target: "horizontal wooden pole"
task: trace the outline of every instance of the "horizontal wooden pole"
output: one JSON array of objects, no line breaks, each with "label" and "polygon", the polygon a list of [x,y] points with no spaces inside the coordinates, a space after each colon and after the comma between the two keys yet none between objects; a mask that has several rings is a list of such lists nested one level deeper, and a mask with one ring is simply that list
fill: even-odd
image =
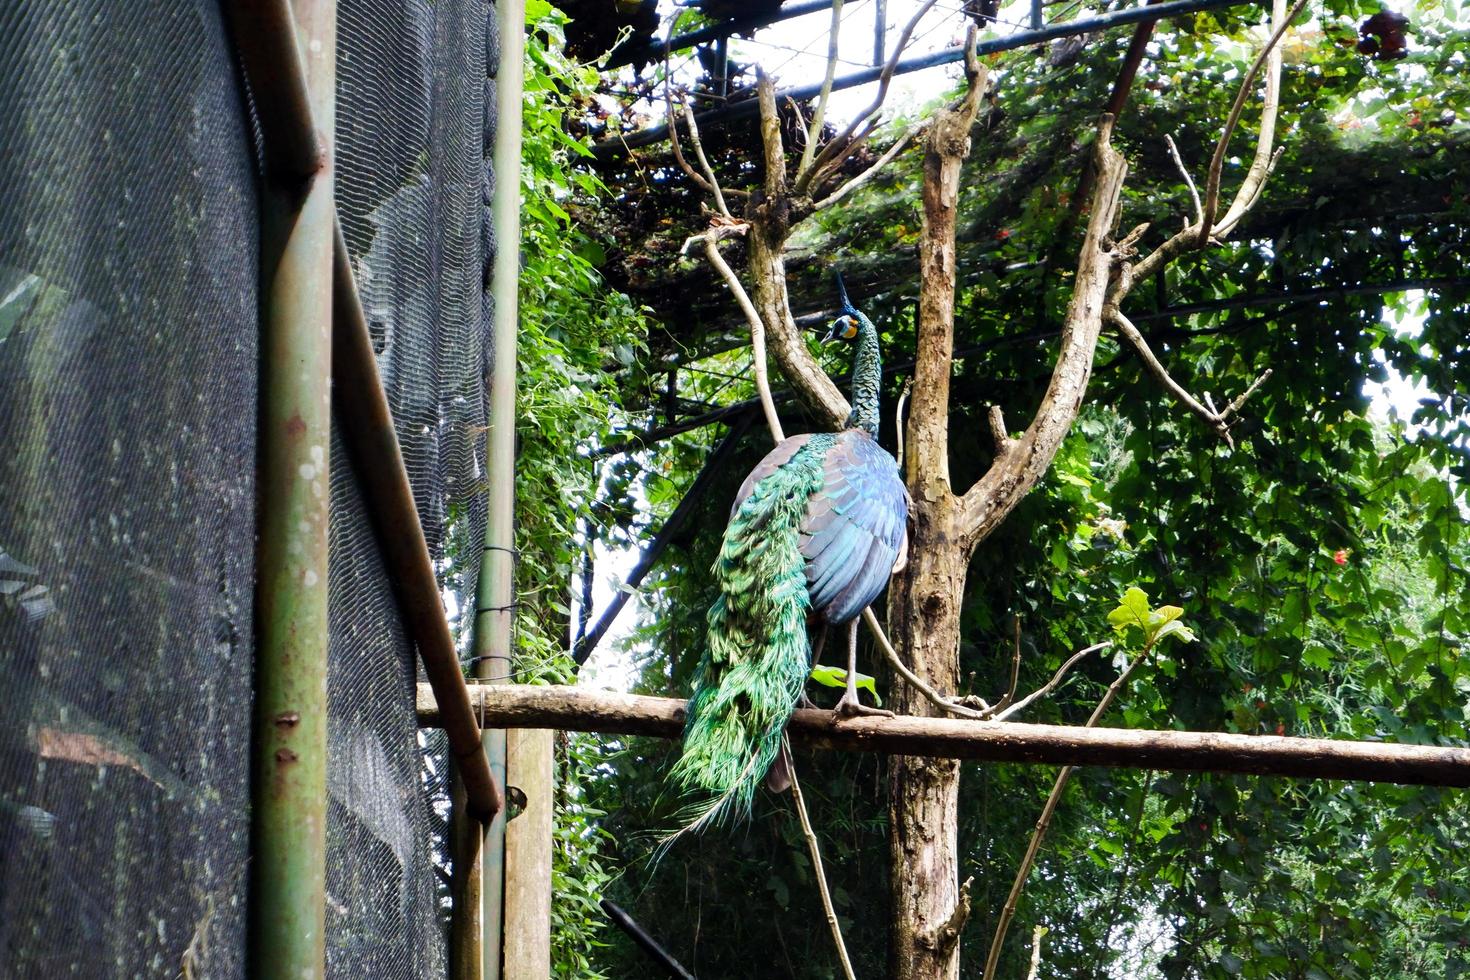
[{"label": "horizontal wooden pole", "polygon": [[[837,719],[831,711],[797,710],[787,729],[795,743],[820,749],[994,761],[1244,773],[1295,777],[1462,787],[1470,786],[1470,748],[1165,730],[1137,730],[988,722],[910,716]],[[684,701],[580,688],[574,686],[470,685],[470,694],[483,726],[494,728],[545,728],[615,734],[678,738],[683,733]],[[437,727],[438,711],[428,685],[418,685],[418,714],[421,727]]]}]

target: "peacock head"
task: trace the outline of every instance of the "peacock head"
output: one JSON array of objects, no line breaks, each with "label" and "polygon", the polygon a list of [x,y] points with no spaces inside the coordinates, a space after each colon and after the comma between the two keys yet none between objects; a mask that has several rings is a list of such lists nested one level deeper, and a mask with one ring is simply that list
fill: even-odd
[{"label": "peacock head", "polygon": [[866,318],[853,306],[849,298],[840,272],[833,272],[839,292],[842,309],[842,313],[833,321],[827,334],[823,339],[823,343],[839,340],[853,342],[859,339]]},{"label": "peacock head", "polygon": [[858,338],[860,331],[860,324],[855,311],[845,312],[833,321],[827,334],[823,339],[823,344],[836,340],[852,342]]}]

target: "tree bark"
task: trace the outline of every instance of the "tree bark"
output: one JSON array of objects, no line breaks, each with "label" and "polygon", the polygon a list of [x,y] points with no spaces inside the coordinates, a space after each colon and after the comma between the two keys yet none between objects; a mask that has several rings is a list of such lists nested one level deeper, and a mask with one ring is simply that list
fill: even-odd
[{"label": "tree bark", "polygon": [[[941,944],[937,937],[959,900],[957,817],[960,764],[953,760],[900,755],[889,759],[889,815],[890,887],[893,903],[889,949],[889,975],[897,980],[958,977],[958,943]],[[890,587],[889,617],[900,652],[914,673],[937,691],[954,691],[958,685],[959,614],[966,566],[955,499],[951,496],[932,503],[916,503],[908,569],[894,579]],[[891,706],[902,715],[931,715],[936,709],[909,684],[892,685]]]},{"label": "tree bark", "polygon": [[767,332],[770,348],[783,374],[807,406],[833,429],[842,427],[851,406],[811,355],[791,313],[783,251],[793,220],[793,204],[787,189],[784,154],[773,84],[763,73],[758,78],[758,94],[764,152],[765,173],[762,188],[751,196],[747,206],[749,270],[754,286],[753,302]]},{"label": "tree bark", "polygon": [[[961,165],[970,150],[970,136],[984,83],[983,73],[972,59],[967,94],[957,107],[938,110],[928,136],[924,163],[923,226],[919,249],[921,275],[914,391],[908,430],[906,461],[913,504],[908,567],[891,581],[889,596],[889,623],[898,651],[919,678],[939,692],[958,688],[959,619],[968,557],[960,502],[951,489],[948,459],[949,382],[953,349],[956,216]],[[957,813],[960,767],[956,761],[897,756],[890,760],[889,819],[891,917],[888,973],[897,980],[955,980],[958,976],[958,937],[964,921],[953,921],[960,902],[958,866]],[[894,710],[907,714],[929,714],[936,709],[908,684],[893,685]]]}]

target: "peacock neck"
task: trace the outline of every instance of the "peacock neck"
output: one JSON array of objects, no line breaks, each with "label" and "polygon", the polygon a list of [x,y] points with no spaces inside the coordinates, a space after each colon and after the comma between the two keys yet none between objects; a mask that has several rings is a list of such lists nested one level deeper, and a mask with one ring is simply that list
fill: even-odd
[{"label": "peacock neck", "polygon": [[859,332],[854,359],[851,390],[851,412],[846,422],[846,427],[865,430],[876,440],[879,432],[879,389],[881,377],[881,359],[877,329],[862,313],[853,311],[859,326]]}]

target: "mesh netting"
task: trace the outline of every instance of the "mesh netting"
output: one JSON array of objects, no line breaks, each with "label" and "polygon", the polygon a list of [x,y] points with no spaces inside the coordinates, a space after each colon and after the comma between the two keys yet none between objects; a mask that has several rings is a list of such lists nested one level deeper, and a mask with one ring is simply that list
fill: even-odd
[{"label": "mesh netting", "polygon": [[[257,208],[251,132],[218,8],[205,0],[153,0],[146,8],[70,1],[0,4],[0,674],[6,694],[0,741],[0,970],[11,977],[239,976],[244,974],[249,800],[257,357]],[[489,320],[481,282],[488,255],[487,3],[350,0],[339,5],[338,204],[420,511],[436,558],[473,584],[483,526],[477,441],[485,420],[483,371]],[[418,674],[345,451],[333,438],[327,934],[329,975],[354,978],[443,977],[443,747],[415,731],[412,690]]]},{"label": "mesh netting", "polygon": [[256,373],[256,205],[250,138],[219,12],[212,3],[154,2],[145,17],[127,4],[25,2],[0,4],[0,534],[0,668],[4,694],[0,728],[0,973],[25,978],[157,976],[232,976],[243,972],[251,698]]},{"label": "mesh netting", "polygon": [[[452,556],[473,566],[483,531],[477,447],[485,420],[483,355],[487,326],[482,297],[484,211],[486,3],[403,3],[399,0],[347,0],[339,4],[337,201],[344,231],[425,532],[435,556]],[[423,977],[444,975],[443,899],[432,862],[445,837],[442,743],[431,739],[422,788],[411,691],[415,657],[397,625],[397,614],[371,531],[346,468],[338,465],[333,487],[331,594],[333,611],[331,669],[328,958],[330,976]]]}]

